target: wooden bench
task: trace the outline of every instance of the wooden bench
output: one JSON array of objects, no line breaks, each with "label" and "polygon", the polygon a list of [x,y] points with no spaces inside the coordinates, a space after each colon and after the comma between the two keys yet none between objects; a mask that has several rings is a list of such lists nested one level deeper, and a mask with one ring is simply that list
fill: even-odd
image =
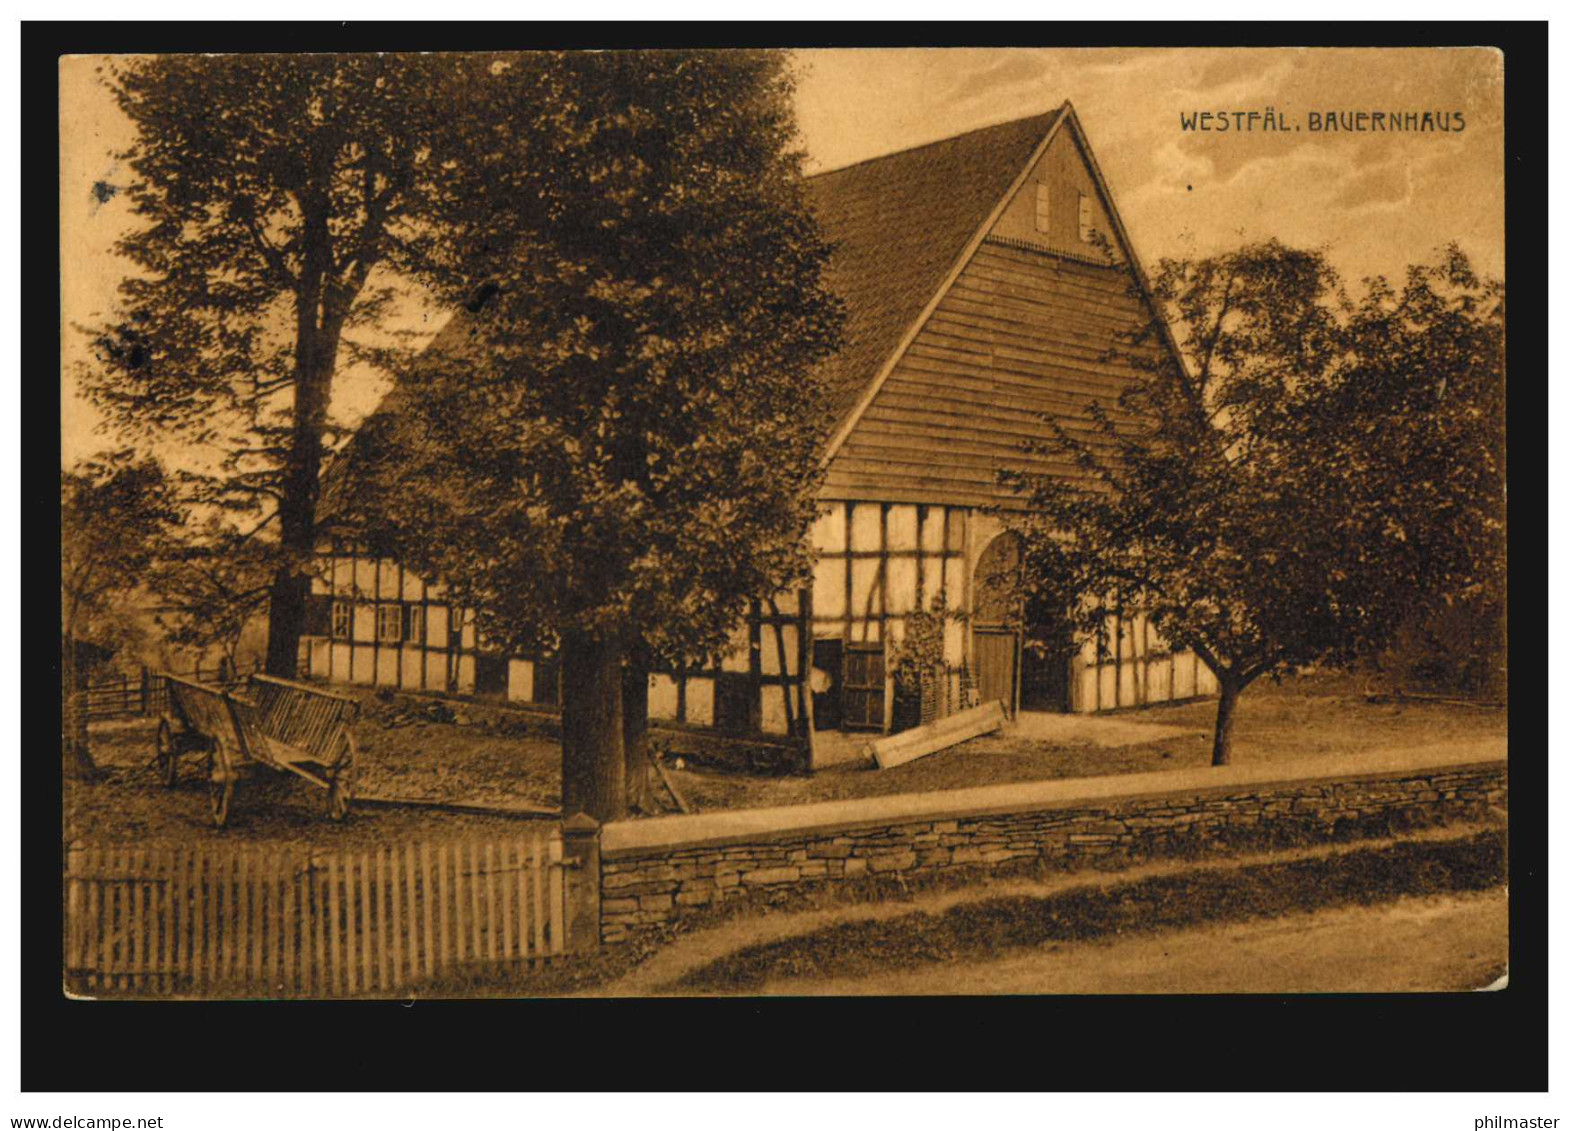
[{"label": "wooden bench", "polygon": [[208,755],[208,778],[214,824],[221,828],[226,822],[236,783],[249,776],[254,765],[295,774],[328,791],[330,815],[337,820],[346,816],[351,802],[357,749],[354,728],[359,718],[359,701],[311,685],[257,674],[250,677],[242,694],[165,674],[171,710],[160,722],[157,743],[157,764],[166,786],[175,785],[178,759],[184,752],[201,751]]}]

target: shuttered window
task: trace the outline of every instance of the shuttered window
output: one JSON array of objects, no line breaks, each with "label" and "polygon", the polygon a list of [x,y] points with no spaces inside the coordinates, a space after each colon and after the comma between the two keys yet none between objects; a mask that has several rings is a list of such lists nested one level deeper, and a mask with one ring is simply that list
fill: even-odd
[{"label": "shuttered window", "polygon": [[1035,225],[1038,232],[1047,233],[1050,229],[1050,197],[1049,186],[1043,182],[1036,185],[1036,206]]},{"label": "shuttered window", "polygon": [[847,646],[844,652],[843,702],[844,724],[849,727],[882,729],[884,722],[884,710],[886,675],[884,644],[853,644]]},{"label": "shuttered window", "polygon": [[1092,227],[1092,219],[1090,198],[1086,194],[1080,193],[1078,199],[1078,211],[1079,239],[1083,242],[1090,243]]},{"label": "shuttered window", "polygon": [[413,644],[420,644],[424,642],[425,632],[424,607],[411,604],[404,607],[404,640]]}]

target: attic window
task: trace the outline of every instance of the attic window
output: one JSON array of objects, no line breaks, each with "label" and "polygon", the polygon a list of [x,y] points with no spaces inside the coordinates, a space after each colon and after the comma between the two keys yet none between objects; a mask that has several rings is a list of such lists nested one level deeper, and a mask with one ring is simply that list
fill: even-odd
[{"label": "attic window", "polygon": [[1090,199],[1085,193],[1080,193],[1078,197],[1078,213],[1079,235],[1080,241],[1087,243],[1091,241],[1092,219]]},{"label": "attic window", "polygon": [[1036,190],[1035,228],[1038,232],[1047,233],[1050,229],[1050,195],[1049,186],[1043,182],[1038,182]]}]

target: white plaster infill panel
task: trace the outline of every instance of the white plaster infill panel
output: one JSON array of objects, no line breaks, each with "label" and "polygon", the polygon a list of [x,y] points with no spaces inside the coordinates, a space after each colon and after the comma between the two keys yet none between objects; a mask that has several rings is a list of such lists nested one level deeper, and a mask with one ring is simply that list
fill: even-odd
[{"label": "white plaster infill panel", "polygon": [[1206,796],[1313,783],[1322,780],[1360,781],[1399,778],[1441,771],[1459,771],[1507,765],[1507,737],[1263,763],[1010,784],[967,789],[616,822],[604,826],[601,850],[605,859],[635,857],[671,850],[752,842],[798,835],[821,836],[859,828],[1086,806],[1152,796]]}]

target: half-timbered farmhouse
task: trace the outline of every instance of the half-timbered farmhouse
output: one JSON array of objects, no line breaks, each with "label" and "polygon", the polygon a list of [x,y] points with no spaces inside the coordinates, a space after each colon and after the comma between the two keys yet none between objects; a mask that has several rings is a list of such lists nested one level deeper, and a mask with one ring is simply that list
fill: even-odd
[{"label": "half-timbered farmhouse", "polygon": [[[821,225],[835,249],[830,278],[849,310],[845,348],[827,365],[835,415],[813,544],[818,558],[810,589],[761,600],[718,669],[653,675],[650,715],[729,731],[802,735],[811,716],[817,728],[888,729],[892,720],[886,651],[912,612],[941,598],[969,618],[946,626],[947,701],[1002,699],[1011,709],[1091,712],[1210,694],[1214,676],[1190,653],[1171,654],[1141,616],[1130,613],[1116,629],[1107,661],[1090,640],[1055,656],[1020,647],[1026,626],[1015,622],[978,582],[1017,558],[1018,545],[991,510],[1020,504],[997,480],[998,469],[1021,466],[1020,441],[1044,434],[1043,413],[1077,427],[1093,400],[1109,406],[1136,371],[1105,356],[1112,343],[1150,318],[1136,256],[1072,106],[814,175],[809,184]],[[435,585],[339,540],[325,545],[306,646],[310,674],[339,681],[488,694],[542,705],[558,702],[557,672],[550,658],[491,654]]]}]

